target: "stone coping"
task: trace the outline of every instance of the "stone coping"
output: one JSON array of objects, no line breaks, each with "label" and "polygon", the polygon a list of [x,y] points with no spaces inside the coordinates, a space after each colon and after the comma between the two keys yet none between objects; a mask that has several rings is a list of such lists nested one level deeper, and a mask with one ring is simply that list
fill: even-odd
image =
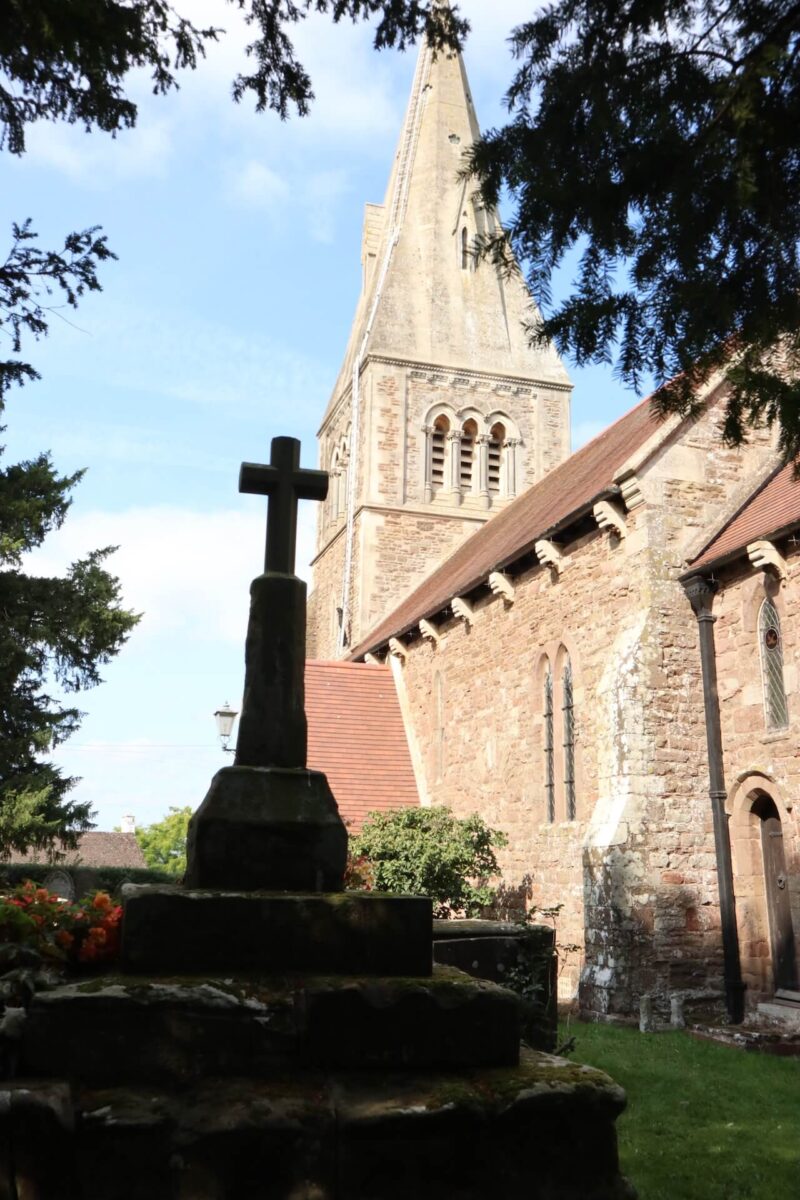
[{"label": "stone coping", "polygon": [[521,1027],[521,1004],[516,994],[488,981],[475,979],[452,967],[437,967],[431,977],[409,978],[263,976],[186,978],[152,978],[115,974],[67,984],[38,994],[31,1003],[22,1033],[21,1070],[36,1076],[55,1074],[84,1083],[136,1082],[189,1083],[213,1076],[269,1078],[293,1063],[298,1069],[310,1066],[345,1068],[435,1068],[513,1065],[518,1062]]},{"label": "stone coping", "polygon": [[384,976],[427,976],[432,970],[432,904],[427,898],[368,892],[305,893],[198,889],[128,885],[121,890],[124,909],[120,963],[124,972],[176,974],[250,970]]}]

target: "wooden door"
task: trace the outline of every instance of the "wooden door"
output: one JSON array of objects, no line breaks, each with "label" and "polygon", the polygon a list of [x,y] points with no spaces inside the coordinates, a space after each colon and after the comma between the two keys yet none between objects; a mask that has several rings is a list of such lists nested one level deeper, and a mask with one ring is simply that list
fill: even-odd
[{"label": "wooden door", "polygon": [[761,810],[761,834],[775,991],[797,992],[800,988],[798,979],[796,953],[781,822],[774,802],[768,800]]}]

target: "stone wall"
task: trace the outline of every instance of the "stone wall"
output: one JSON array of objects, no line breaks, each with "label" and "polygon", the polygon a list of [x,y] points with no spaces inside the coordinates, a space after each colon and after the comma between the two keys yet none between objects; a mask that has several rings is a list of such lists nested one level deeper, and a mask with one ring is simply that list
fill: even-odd
[{"label": "stone wall", "polygon": [[[774,991],[760,824],[754,805],[759,797],[771,797],[778,811],[781,822],[797,957],[800,961],[800,822],[797,805],[800,794],[800,759],[798,755],[798,666],[800,662],[800,548],[786,541],[780,545],[786,556],[787,578],[780,582],[774,573],[754,570],[745,558],[717,572],[721,587],[714,601],[715,630],[725,777],[727,789],[741,958],[749,1004],[768,997]],[[758,619],[762,604],[769,597],[779,615],[783,643],[784,677],[789,723],[785,729],[769,730],[766,720]]]},{"label": "stone wall", "polygon": [[[656,1011],[668,1016],[670,997],[678,992],[688,1007],[717,1003],[721,992],[721,955],[714,843],[709,803],[704,715],[696,623],[679,581],[692,545],[726,514],[735,491],[760,471],[771,449],[766,437],[744,453],[725,449],[719,440],[719,419],[714,411],[693,426],[665,436],[663,446],[638,468],[638,486],[630,489],[625,538],[585,526],[566,538],[560,575],[539,566],[516,578],[513,604],[489,595],[476,603],[472,623],[450,619],[437,646],[420,638],[411,644],[401,677],[428,802],[448,804],[459,814],[477,811],[509,837],[501,862],[509,905],[562,906],[557,922],[557,942],[580,947],[561,962],[561,999],[579,996],[584,1009],[608,1016],[635,1011],[642,993],[652,995]],[[573,670],[576,732],[576,816],[566,819],[560,682],[567,653]],[[547,660],[555,678],[555,821],[548,820],[544,770],[543,686]]]}]

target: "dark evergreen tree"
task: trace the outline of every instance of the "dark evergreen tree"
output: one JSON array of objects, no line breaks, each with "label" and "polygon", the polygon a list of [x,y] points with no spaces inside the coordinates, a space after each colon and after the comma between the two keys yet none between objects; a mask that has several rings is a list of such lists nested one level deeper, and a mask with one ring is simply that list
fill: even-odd
[{"label": "dark evergreen tree", "polygon": [[[787,455],[800,452],[800,3],[784,0],[558,0],[513,32],[512,44],[519,66],[508,94],[511,122],[487,134],[473,150],[470,163],[486,204],[496,204],[507,186],[515,206],[508,234],[536,295],[545,301],[545,319],[531,332],[572,353],[578,362],[614,361],[620,377],[636,388],[651,374],[662,387],[654,401],[662,411],[691,412],[704,382],[723,368],[730,384],[725,433],[731,443],[743,441],[748,424],[776,423]],[[571,251],[580,256],[571,294],[557,306],[549,304],[551,275]],[[503,258],[503,243],[483,248]]]},{"label": "dark evergreen tree", "polygon": [[[121,607],[118,581],[102,565],[113,548],[98,549],[72,565],[64,577],[41,577],[23,570],[24,554],[40,546],[47,534],[61,525],[70,505],[70,494],[83,472],[60,477],[45,452],[32,460],[0,468],[0,856],[34,847],[51,850],[58,840],[73,845],[77,834],[91,824],[89,806],[69,798],[74,782],[43,756],[77,729],[82,715],[65,697],[100,682],[99,670],[120,648],[138,618]],[[39,377],[33,367],[19,357],[25,333],[37,338],[47,335],[48,305],[54,297],[74,307],[85,290],[99,290],[96,265],[113,255],[95,229],[69,235],[61,252],[41,251],[29,223],[14,228],[12,249],[0,269],[0,335],[6,335],[12,357],[0,363],[0,414],[10,387]]]}]

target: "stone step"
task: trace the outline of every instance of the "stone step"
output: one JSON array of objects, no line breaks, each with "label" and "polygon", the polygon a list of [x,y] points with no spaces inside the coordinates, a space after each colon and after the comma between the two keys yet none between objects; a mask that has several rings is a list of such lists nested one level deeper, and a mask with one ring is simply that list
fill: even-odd
[{"label": "stone step", "polygon": [[16,1080],[6,1086],[5,1104],[0,1107],[0,1175],[41,1200],[222,1200],[488,1200],[629,1200],[636,1195],[619,1172],[614,1122],[625,1106],[625,1094],[602,1072],[541,1053],[524,1051],[518,1066],[479,1071],[335,1073],[293,1071],[266,1082],[247,1079],[208,1080],[191,1089],[164,1090],[151,1087],[72,1088],[60,1081]]},{"label": "stone step", "polygon": [[38,993],[32,1002],[23,1029],[19,1070],[34,1076],[56,1075],[84,1083],[140,1082],[191,1083],[213,1076],[267,1077],[286,1067],[363,1068],[484,1066],[513,1065],[518,1059],[520,1035],[520,1002],[515,993],[451,968],[437,968],[431,977],[398,979],[346,978],[203,978],[149,979],[117,974]]},{"label": "stone step", "polygon": [[432,904],[428,898],[361,892],[310,893],[224,891],[129,884],[121,889],[124,912],[121,951],[122,970],[134,973],[197,974],[220,971],[308,972],[315,974],[398,976],[422,976],[430,974],[432,966]]}]

